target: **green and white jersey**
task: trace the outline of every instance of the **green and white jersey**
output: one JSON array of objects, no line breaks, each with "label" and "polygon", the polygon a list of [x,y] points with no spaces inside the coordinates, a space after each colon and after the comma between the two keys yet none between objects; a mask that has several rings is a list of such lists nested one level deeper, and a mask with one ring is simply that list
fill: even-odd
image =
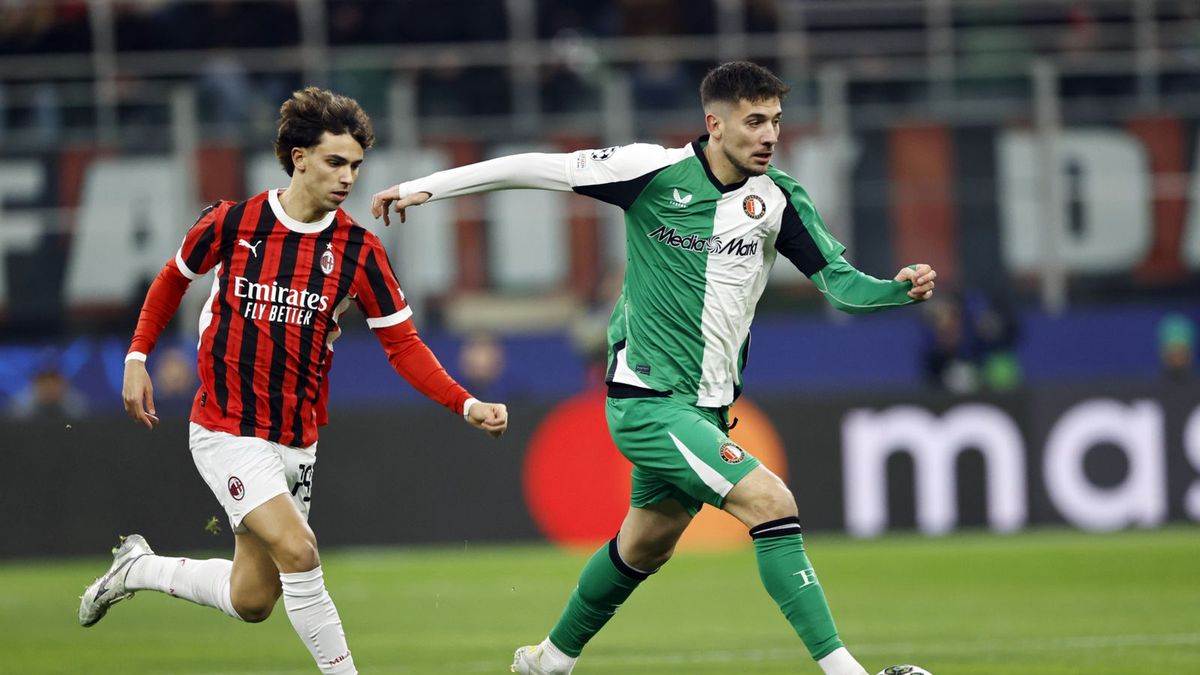
[{"label": "green and white jersey", "polygon": [[625,210],[627,264],[622,292],[607,328],[610,353],[608,381],[668,393],[696,406],[715,407],[729,405],[741,390],[741,373],[748,353],[751,322],[778,253],[784,254],[810,277],[841,255],[845,248],[830,235],[806,192],[789,176],[771,167],[766,175],[751,177],[736,184],[722,185],[712,173],[702,151],[706,138],[683,147],[674,149],[642,144],[573,153],[569,171],[573,191],[620,206]]},{"label": "green and white jersey", "polygon": [[770,166],[766,174],[723,186],[712,173],[703,154],[707,136],[679,149],[640,144],[556,154],[525,153],[454,168],[400,184],[399,195],[428,192],[431,201],[491,190],[526,188],[572,191],[616,205],[625,210],[627,264],[622,292],[608,326],[610,384],[641,388],[647,395],[672,396],[696,406],[718,407],[730,404],[741,391],[741,372],[748,354],[751,321],[777,255],[782,254],[809,276],[831,304],[846,312],[871,312],[914,302],[905,295],[912,284],[879,280],[855,270],[840,256],[845,248],[830,235],[806,192],[791,177]]}]

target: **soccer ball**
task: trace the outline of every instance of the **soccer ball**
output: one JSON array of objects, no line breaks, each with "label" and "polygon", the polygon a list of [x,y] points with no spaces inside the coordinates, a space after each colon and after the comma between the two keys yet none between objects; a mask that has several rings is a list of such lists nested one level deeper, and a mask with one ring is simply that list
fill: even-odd
[{"label": "soccer ball", "polygon": [[911,665],[896,665],[885,668],[876,675],[932,675],[928,671],[920,667]]}]

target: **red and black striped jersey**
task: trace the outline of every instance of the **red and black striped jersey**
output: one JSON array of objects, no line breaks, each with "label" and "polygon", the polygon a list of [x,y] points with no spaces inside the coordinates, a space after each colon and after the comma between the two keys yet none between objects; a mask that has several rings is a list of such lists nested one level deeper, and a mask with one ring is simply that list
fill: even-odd
[{"label": "red and black striped jersey", "polygon": [[208,207],[187,234],[174,260],[181,274],[192,280],[216,269],[212,292],[201,315],[198,363],[201,385],[192,406],[191,420],[211,430],[259,437],[290,446],[309,446],[317,440],[317,427],[327,422],[328,375],[333,354],[332,344],[339,334],[338,317],[354,302],[362,309],[371,328],[393,327],[412,316],[380,240],[339,209],[316,223],[301,223],[287,216],[278,199],[278,190],[270,190],[241,203],[222,201]]}]

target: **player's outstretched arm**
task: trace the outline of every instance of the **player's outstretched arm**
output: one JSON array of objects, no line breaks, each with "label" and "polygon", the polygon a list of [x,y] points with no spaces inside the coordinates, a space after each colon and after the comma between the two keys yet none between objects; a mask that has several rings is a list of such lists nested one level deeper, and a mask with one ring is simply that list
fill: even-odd
[{"label": "player's outstretched arm", "polygon": [[125,364],[122,395],[125,409],[131,418],[143,424],[149,429],[153,429],[159,421],[156,415],[153,397],[153,386],[144,362],[136,359],[128,359]]},{"label": "player's outstretched arm", "polygon": [[508,415],[505,404],[476,401],[470,405],[465,417],[466,421],[473,426],[482,430],[498,440],[508,427]]},{"label": "player's outstretched arm", "polygon": [[570,191],[572,187],[567,171],[568,155],[559,153],[522,153],[453,168],[392,186],[375,194],[372,200],[371,214],[377,219],[383,217],[386,224],[390,224],[389,207],[401,216],[401,223],[405,220],[404,209],[432,200],[449,198],[490,191],[512,189],[539,189],[561,191]]}]

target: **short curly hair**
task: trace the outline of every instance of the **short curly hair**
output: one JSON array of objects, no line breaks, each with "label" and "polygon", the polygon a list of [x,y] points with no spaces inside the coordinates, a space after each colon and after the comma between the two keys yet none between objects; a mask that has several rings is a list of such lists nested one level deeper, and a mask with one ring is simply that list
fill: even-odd
[{"label": "short curly hair", "polygon": [[374,134],[370,118],[355,100],[314,86],[310,86],[294,92],[290,98],[281,105],[275,149],[276,155],[287,174],[291,177],[295,168],[290,154],[294,147],[309,148],[318,144],[321,136],[326,131],[336,135],[348,133],[366,150],[374,144]]},{"label": "short curly hair", "polygon": [[741,100],[756,102],[776,98],[783,99],[791,88],[765,67],[746,61],[735,61],[721,64],[707,73],[700,86],[701,104],[706,107],[713,102],[736,103]]}]

